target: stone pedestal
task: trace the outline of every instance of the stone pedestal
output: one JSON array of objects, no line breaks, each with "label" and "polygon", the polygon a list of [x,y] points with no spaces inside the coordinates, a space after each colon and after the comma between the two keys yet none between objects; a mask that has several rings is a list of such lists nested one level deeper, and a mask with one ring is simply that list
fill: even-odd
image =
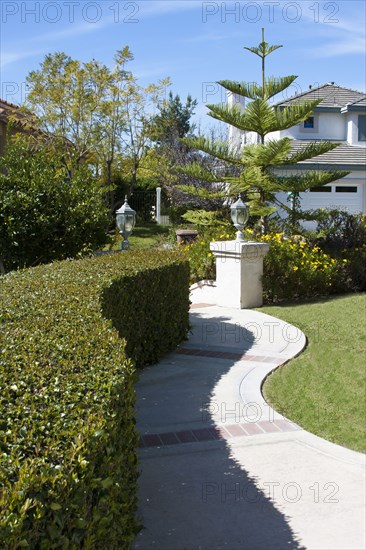
[{"label": "stone pedestal", "polygon": [[242,309],[260,307],[263,302],[263,289],[262,285],[263,265],[263,259],[269,249],[270,244],[246,241],[224,241],[210,243],[210,249],[216,258],[216,289],[217,305],[225,307],[230,307]]}]

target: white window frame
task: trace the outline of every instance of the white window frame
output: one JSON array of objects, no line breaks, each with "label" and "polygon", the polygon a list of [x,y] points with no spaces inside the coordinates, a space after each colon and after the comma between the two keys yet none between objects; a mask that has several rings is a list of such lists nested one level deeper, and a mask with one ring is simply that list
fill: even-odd
[{"label": "white window frame", "polygon": [[366,135],[364,139],[360,139],[360,130],[361,132],[360,125],[360,121],[361,117],[365,117],[363,120],[365,120],[366,118],[366,115],[362,114],[358,114],[357,123],[357,133],[358,131],[357,139],[358,137],[358,142],[362,143],[366,142]]},{"label": "white window frame", "polygon": [[303,133],[318,133],[319,119],[319,117],[318,116],[314,114],[315,115],[311,115],[312,118],[313,116],[314,122],[313,128],[305,128],[305,121],[302,121],[300,124],[300,131]]}]

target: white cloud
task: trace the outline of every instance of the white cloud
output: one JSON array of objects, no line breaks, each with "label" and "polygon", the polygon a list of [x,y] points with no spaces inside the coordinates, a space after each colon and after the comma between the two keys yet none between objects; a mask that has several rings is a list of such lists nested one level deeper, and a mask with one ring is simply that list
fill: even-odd
[{"label": "white cloud", "polygon": [[83,34],[93,32],[107,26],[113,22],[113,18],[108,18],[95,23],[84,22],[80,24],[70,24],[66,27],[58,31],[43,34],[32,38],[32,42],[47,42],[61,39],[66,38],[73,36],[79,36]]},{"label": "white cloud", "polygon": [[0,67],[3,68],[17,62],[30,57],[44,53],[43,49],[33,50],[28,50],[24,49],[23,51],[8,53],[10,52],[1,52],[0,63]]},{"label": "white cloud", "polygon": [[366,48],[365,40],[361,38],[355,38],[351,39],[345,39],[327,44],[320,47],[318,53],[320,57],[333,57],[341,55],[352,54],[362,54],[364,57]]},{"label": "white cloud", "polygon": [[136,17],[141,19],[141,16],[154,16],[184,11],[189,11],[198,9],[202,11],[202,2],[199,0],[153,0],[155,1],[147,0],[140,0],[137,4],[139,8],[139,11]]},{"label": "white cloud", "polygon": [[[78,24],[73,23],[62,29],[55,31],[41,34],[33,37],[25,43],[17,41],[16,47],[21,49],[16,52],[1,52],[0,66],[5,67],[34,55],[45,54],[50,50],[50,43],[75,36],[79,37],[88,33],[92,33],[108,26],[114,24],[114,16],[110,15],[94,23],[84,21]],[[144,17],[151,17],[178,12],[201,8],[203,4],[198,0],[176,0],[172,1],[158,0],[149,1],[145,0],[134,2],[138,8],[134,16],[137,20],[142,21]],[[29,50],[29,43],[39,44],[44,43],[44,49]],[[159,71],[154,71],[155,74],[159,74]]]},{"label": "white cloud", "polygon": [[[80,24],[73,24],[58,31],[55,31],[51,33],[45,33],[35,36],[23,43],[18,40],[16,46],[20,50],[10,52],[2,51],[0,58],[0,65],[2,68],[32,56],[41,54],[46,55],[51,49],[50,44],[55,41],[68,38],[72,36],[80,36],[86,33],[93,32],[108,25],[113,21],[109,17],[108,20],[101,21],[96,23],[90,23],[84,22]],[[30,44],[38,45],[37,49],[29,49]]]},{"label": "white cloud", "polygon": [[[355,4],[351,2],[341,2],[334,3],[319,5],[319,9],[323,10],[316,16],[314,10],[314,4],[307,3],[308,10],[303,9],[302,14],[303,18],[309,23],[313,23],[313,30],[319,40],[317,48],[307,48],[307,52],[315,57],[322,58],[327,58],[350,54],[360,54],[364,55],[366,50],[366,41],[364,21],[365,17],[365,7],[355,9]],[[337,9],[331,18],[329,9]],[[343,15],[347,9],[347,16]]]}]

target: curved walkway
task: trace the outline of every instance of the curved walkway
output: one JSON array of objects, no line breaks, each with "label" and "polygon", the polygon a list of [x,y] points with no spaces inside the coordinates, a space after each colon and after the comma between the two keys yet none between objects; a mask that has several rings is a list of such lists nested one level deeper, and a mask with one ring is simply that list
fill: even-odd
[{"label": "curved walkway", "polygon": [[202,302],[202,292],[194,291],[191,313],[192,330],[188,341],[158,364],[142,370],[137,387],[137,425],[142,435],[140,453],[141,476],[139,481],[140,515],[144,527],[132,547],[137,550],[157,549],[162,550],[270,550],[299,549],[322,550],[361,550],[365,549],[365,456],[326,441],[307,432],[278,414],[264,400],[260,390],[263,380],[270,371],[300,353],[306,344],[305,336],[296,328],[270,316],[251,310],[226,309]]}]

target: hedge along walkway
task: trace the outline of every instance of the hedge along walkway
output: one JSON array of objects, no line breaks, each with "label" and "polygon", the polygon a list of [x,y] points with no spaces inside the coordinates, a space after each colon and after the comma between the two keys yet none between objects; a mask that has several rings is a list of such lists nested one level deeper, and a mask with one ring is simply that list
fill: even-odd
[{"label": "hedge along walkway", "polygon": [[138,438],[134,423],[135,383],[135,366],[157,361],[181,342],[189,328],[189,266],[186,260],[174,252],[152,251],[126,253],[59,262],[7,274],[0,282],[0,548],[102,548],[128,550],[138,527],[135,518],[136,505],[137,463],[136,449]]},{"label": "hedge along walkway", "polygon": [[[140,453],[141,476],[139,483],[140,512],[145,529],[139,534],[133,546],[135,550],[155,548],[162,550],[213,550],[226,548],[231,550],[298,549],[365,549],[364,529],[365,463],[363,455],[325,441],[303,430],[277,413],[266,404],[260,390],[262,381],[271,370],[301,352],[306,342],[303,334],[294,327],[267,315],[251,310],[237,310],[196,303],[191,309],[192,332],[188,341],[157,365],[148,368],[142,372],[137,387],[137,403],[138,427],[142,435]],[[193,301],[203,301],[200,297],[193,295]]]}]

